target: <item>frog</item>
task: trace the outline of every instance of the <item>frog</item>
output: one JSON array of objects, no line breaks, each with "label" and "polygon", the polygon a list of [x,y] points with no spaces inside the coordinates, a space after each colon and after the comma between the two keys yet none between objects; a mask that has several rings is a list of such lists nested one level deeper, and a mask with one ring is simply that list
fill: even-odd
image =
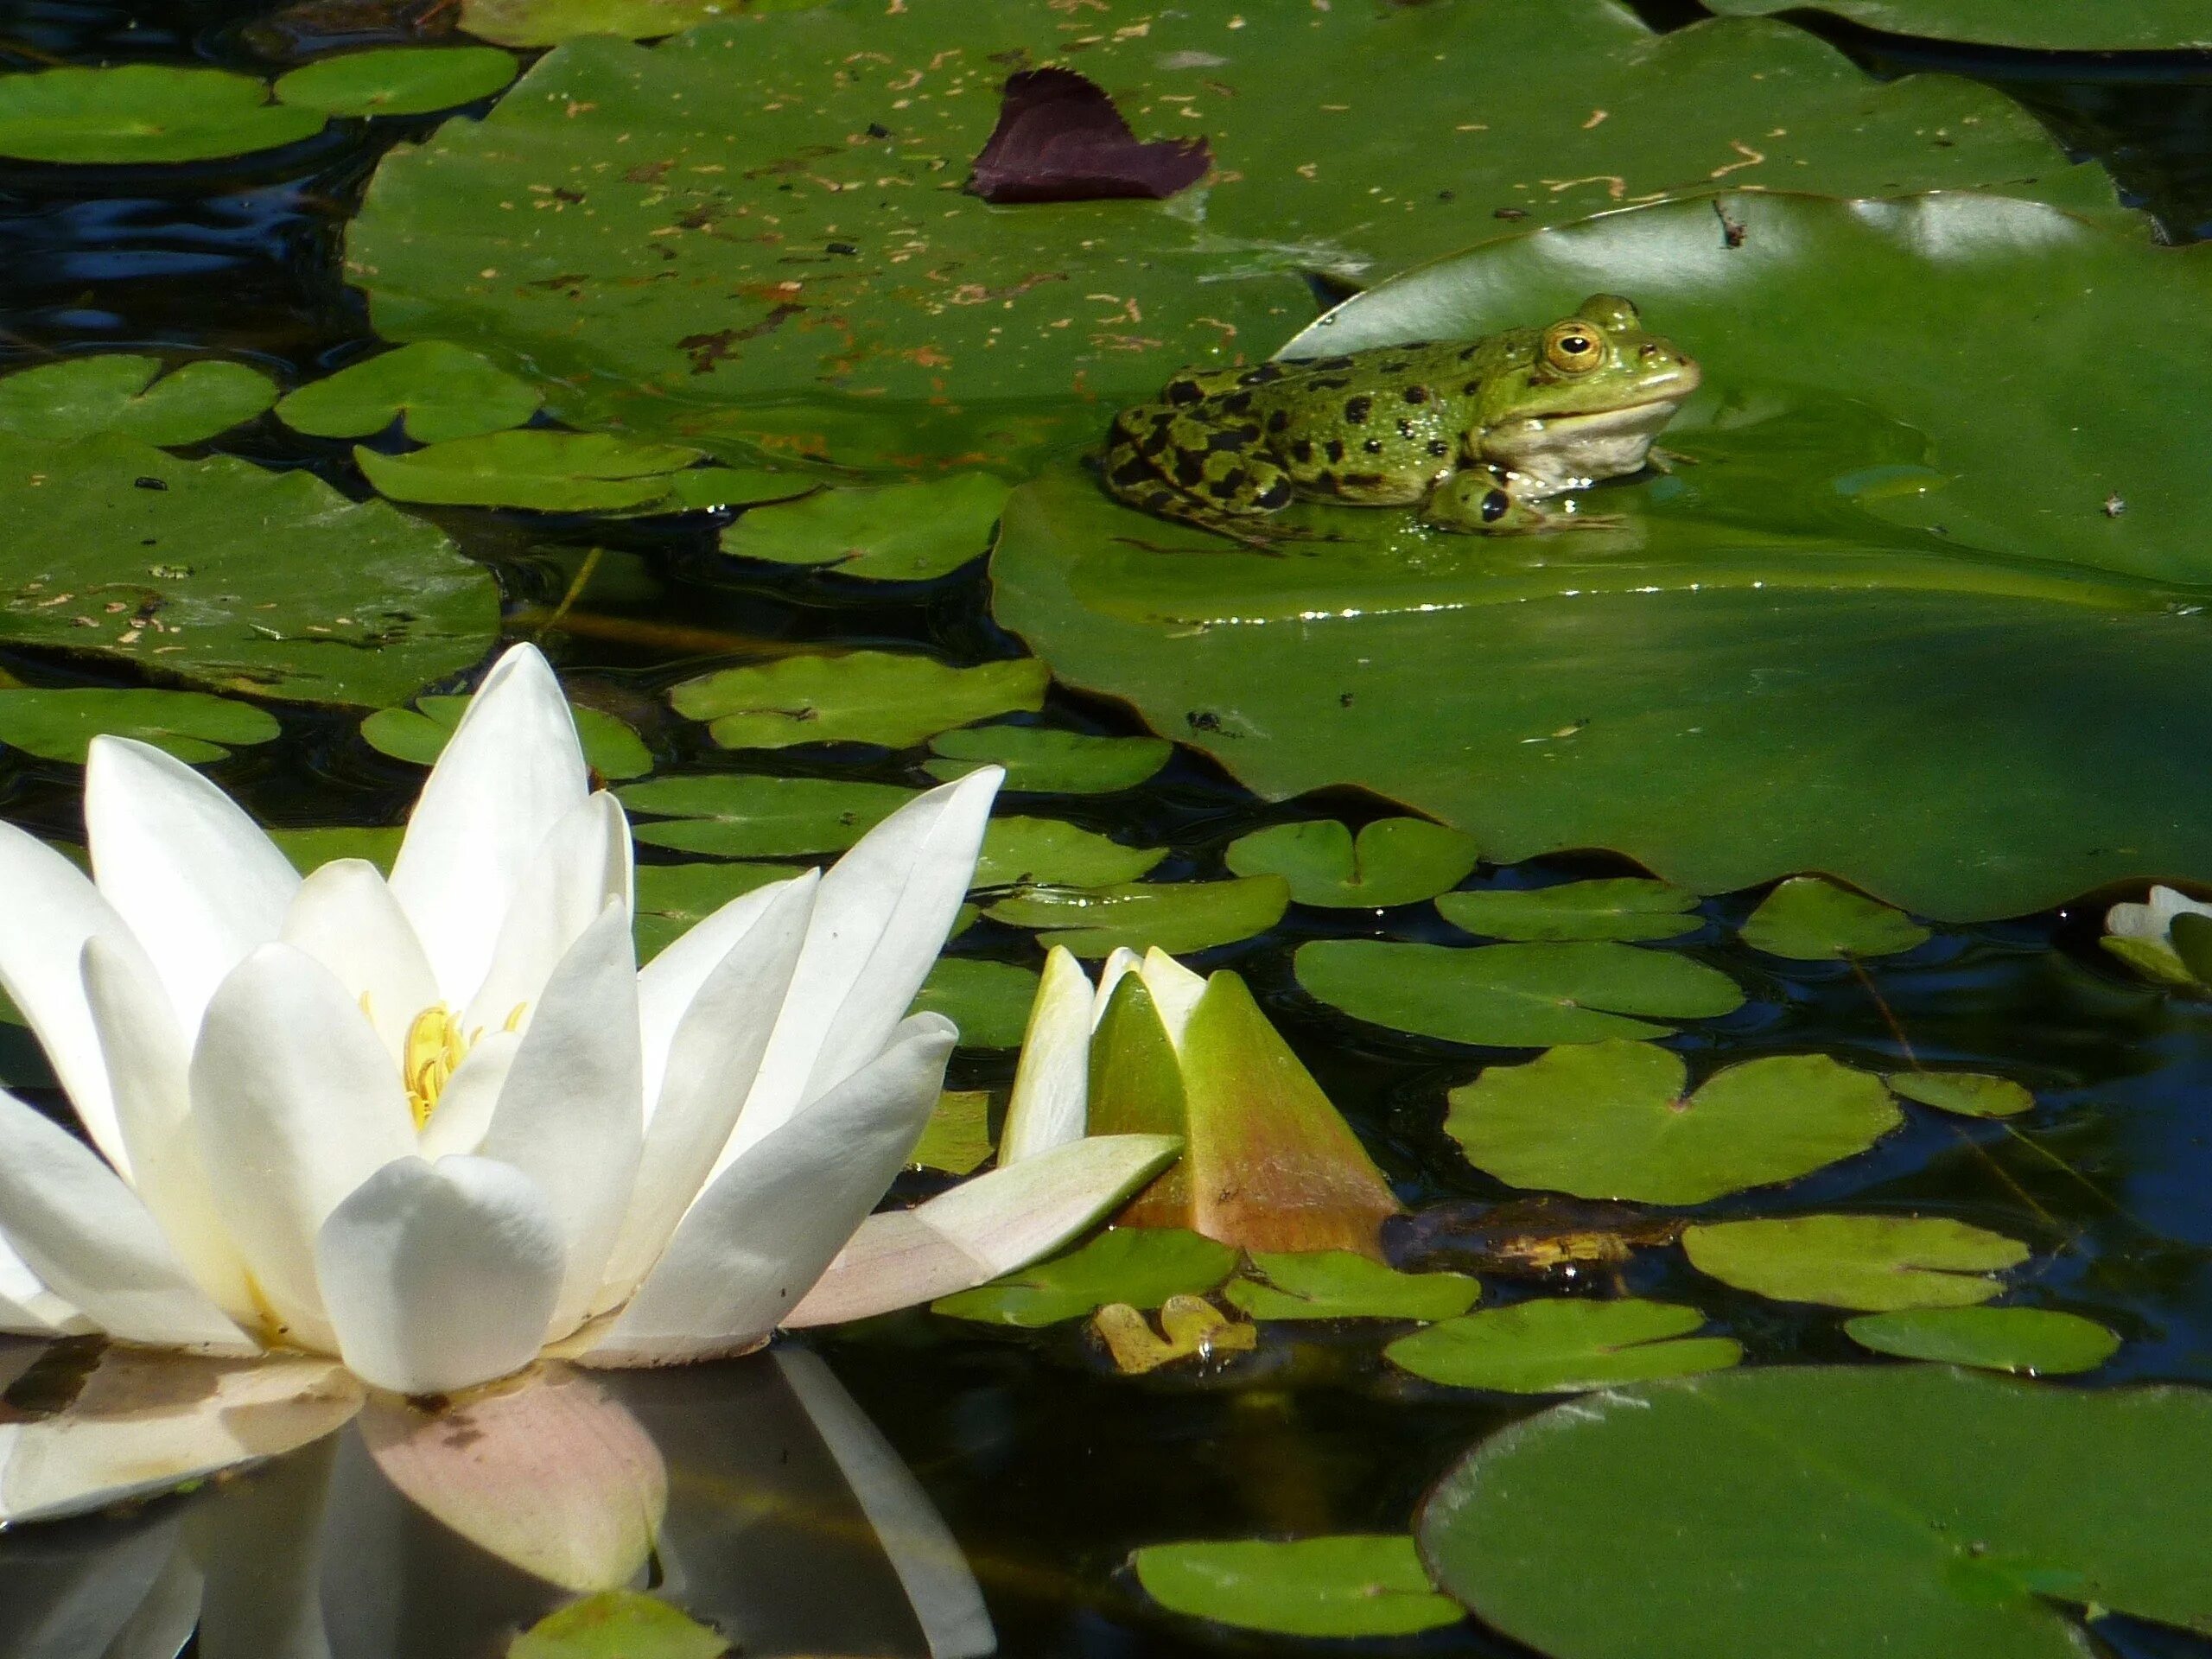
[{"label": "frog", "polygon": [[1423,523],[1442,531],[1486,535],[1606,526],[1618,520],[1547,507],[1546,501],[1646,467],[1655,438],[1702,379],[1699,364],[1669,340],[1647,332],[1636,303],[1618,295],[1593,294],[1548,326],[1513,327],[1472,340],[1422,341],[1175,376],[1155,399],[1117,414],[1102,463],[1106,489],[1118,499],[1157,515],[1262,548],[1291,534],[1270,520],[1297,499],[1361,506],[1416,506]]}]

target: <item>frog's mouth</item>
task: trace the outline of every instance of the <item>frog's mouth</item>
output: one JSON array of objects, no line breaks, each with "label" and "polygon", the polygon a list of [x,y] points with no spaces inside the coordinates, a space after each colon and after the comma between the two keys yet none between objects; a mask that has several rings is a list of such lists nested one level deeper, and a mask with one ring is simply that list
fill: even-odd
[{"label": "frog's mouth", "polygon": [[1560,452],[1599,444],[1649,442],[1671,418],[1688,393],[1686,390],[1637,403],[1586,413],[1558,412],[1505,422],[1484,433],[1484,452],[1507,458]]}]

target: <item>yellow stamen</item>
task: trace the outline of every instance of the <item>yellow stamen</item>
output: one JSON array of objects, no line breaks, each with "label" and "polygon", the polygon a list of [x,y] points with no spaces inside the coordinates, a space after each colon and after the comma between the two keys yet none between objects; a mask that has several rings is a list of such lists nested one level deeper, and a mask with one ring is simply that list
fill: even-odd
[{"label": "yellow stamen", "polygon": [[423,1009],[409,1027],[403,1059],[403,1078],[417,1130],[427,1123],[448,1081],[469,1051],[474,1039],[463,1031],[455,1011],[442,1002]]}]

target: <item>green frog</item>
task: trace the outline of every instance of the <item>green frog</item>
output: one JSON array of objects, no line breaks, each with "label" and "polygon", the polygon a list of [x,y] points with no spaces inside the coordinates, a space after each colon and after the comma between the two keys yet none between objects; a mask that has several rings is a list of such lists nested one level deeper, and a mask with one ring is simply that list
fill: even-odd
[{"label": "green frog", "polygon": [[1631,301],[1597,294],[1549,327],[1514,328],[1471,341],[1425,342],[1176,377],[1155,400],[1117,415],[1103,462],[1108,491],[1128,504],[1257,546],[1271,541],[1268,519],[1298,499],[1375,506],[1418,505],[1424,521],[1444,530],[1492,534],[1618,523],[1541,505],[1546,500],[1643,467],[1656,435],[1701,379],[1697,362],[1668,341],[1646,332]]}]

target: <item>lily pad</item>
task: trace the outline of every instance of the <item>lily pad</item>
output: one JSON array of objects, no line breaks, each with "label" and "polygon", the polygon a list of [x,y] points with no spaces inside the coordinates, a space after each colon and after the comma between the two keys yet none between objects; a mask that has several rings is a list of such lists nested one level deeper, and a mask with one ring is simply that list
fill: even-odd
[{"label": "lily pad", "polygon": [[639,962],[645,962],[732,899],[798,873],[797,866],[771,863],[695,861],[677,863],[639,864],[635,870],[635,914],[633,922]]},{"label": "lily pad", "polygon": [[1915,1071],[1890,1073],[1885,1079],[1891,1092],[1904,1098],[1963,1116],[1988,1118],[2016,1116],[2034,1108],[2034,1096],[2027,1088],[2008,1078],[1974,1072]]},{"label": "lily pad", "polygon": [[1201,1294],[1218,1285],[1236,1264],[1236,1250],[1185,1230],[1121,1227],[1111,1230],[1075,1251],[1037,1264],[981,1287],[938,1300],[931,1306],[938,1313],[986,1323],[1037,1328],[1080,1316],[1112,1302],[1139,1308],[1158,1307],[1173,1295]]},{"label": "lily pad", "polygon": [[106,733],[146,741],[185,761],[197,763],[225,759],[232,747],[266,743],[282,733],[276,717],[254,705],[201,693],[147,689],[22,689],[0,690],[0,742],[46,759],[81,765],[92,737]]},{"label": "lily pad", "polygon": [[[378,709],[362,721],[361,736],[375,750],[397,759],[428,766],[436,760],[470,702],[468,696],[437,695],[418,698],[412,708]],[[653,755],[634,729],[616,717],[596,709],[570,704],[586,761],[603,779],[623,780],[642,777],[653,770]]]},{"label": "lily pad", "polygon": [[941,1096],[909,1160],[911,1166],[958,1176],[970,1174],[990,1157],[994,1149],[988,1126],[991,1097],[988,1090],[946,1090]]},{"label": "lily pad", "polygon": [[1687,1206],[1741,1190],[1792,1179],[1864,1151],[1903,1122],[1881,1079],[1819,1054],[1754,1058],[1719,1070],[1692,1093],[1686,1092],[1688,1070],[1679,1055],[1644,1042],[1609,1042],[1555,1048],[1526,1065],[1488,1067],[1474,1082],[1452,1090],[1445,1128],[1476,1166],[1516,1186],[1554,1189],[1582,1197]]},{"label": "lily pad", "polygon": [[776,748],[811,742],[868,742],[901,749],[945,730],[1010,712],[1039,709],[1051,675],[1044,661],[1020,658],[960,669],[912,653],[856,651],[843,655],[796,655],[769,663],[721,670],[677,683],[671,692],[671,704],[685,718],[710,722],[710,734],[724,747]]},{"label": "lily pad", "polygon": [[186,461],[131,439],[105,434],[58,447],[0,434],[0,641],[120,658],[212,689],[294,701],[387,706],[477,662],[495,640],[499,611],[493,580],[435,529],[378,502],[353,504],[303,469],[276,474],[231,457]]},{"label": "lily pad", "polygon": [[65,67],[0,75],[0,156],[36,162],[106,164],[166,163],[237,156],[289,144],[320,131],[327,120],[322,111],[270,102],[269,86],[257,79],[220,70],[138,63],[109,67]]},{"label": "lily pad", "polygon": [[1518,1393],[1583,1391],[1732,1367],[1742,1358],[1742,1346],[1732,1338],[1690,1336],[1706,1323],[1704,1313],[1694,1307],[1637,1299],[1602,1301],[1563,1298],[1533,1300],[1446,1321],[1391,1343],[1383,1351],[1392,1363],[1422,1377],[1448,1385]]},{"label": "lily pad", "polygon": [[1694,1225],[1685,1230],[1681,1243],[1694,1267],[1724,1283],[1772,1299],[1872,1311],[1970,1306],[1989,1300],[2005,1287],[1987,1274],[2017,1266],[2031,1254],[2026,1245],[2009,1236],[1949,1218],[1865,1215],[1822,1214],[1779,1219],[1758,1219]]},{"label": "lily pad", "polygon": [[1040,930],[1039,944],[1065,946],[1078,957],[1104,957],[1117,949],[1159,949],[1173,955],[1186,954],[1254,937],[1280,922],[1289,903],[1288,886],[1281,877],[1269,875],[1210,882],[1132,883],[1095,887],[1039,887],[1018,893],[988,906],[983,913],[1003,923]]},{"label": "lily pad", "polygon": [[1712,0],[1710,10],[1722,14],[1761,15],[1791,10],[1822,10],[1872,29],[1904,35],[2050,51],[2202,50],[2212,47],[2212,21],[2201,0],[2132,0],[2126,5],[2082,5],[2072,0]]},{"label": "lily pad", "polygon": [[1607,878],[1570,882],[1538,889],[1491,889],[1440,895],[1436,906],[1446,920],[1471,933],[1509,941],[1663,940],[1698,930],[1703,918],[1694,913],[1697,896],[1665,882],[1638,878]]},{"label": "lily pad", "polygon": [[1226,850],[1228,868],[1241,876],[1275,873],[1288,880],[1294,902],[1332,908],[1386,907],[1420,901],[1452,888],[1473,869],[1478,854],[1474,842],[1464,834],[1418,818],[1380,818],[1363,827],[1356,837],[1341,822],[1325,820],[1280,824],[1239,837]]},{"label": "lily pad", "polygon": [[689,510],[709,510],[790,500],[821,487],[821,479],[798,473],[714,466],[696,467],[672,475],[671,499],[676,507]]},{"label": "lily pad", "polygon": [[1162,739],[1099,737],[1052,728],[992,725],[941,734],[930,741],[933,759],[923,764],[930,775],[949,782],[985,764],[998,764],[1007,771],[1003,790],[1065,794],[1109,793],[1136,786],[1155,774],[1172,755],[1173,745]]},{"label": "lily pad", "polygon": [[338,116],[373,117],[422,114],[475,101],[505,88],[516,76],[519,67],[512,54],[492,47],[425,48],[394,47],[342,54],[318,60],[279,77],[273,89],[278,101]]},{"label": "lily pad", "polygon": [[2100,1323],[2056,1309],[1967,1306],[1916,1309],[1860,1315],[1845,1322],[1846,1333],[1865,1348],[1902,1357],[2034,1375],[2061,1375],[2088,1371],[2103,1363],[2120,1346],[2120,1337]]},{"label": "lily pad", "polygon": [[388,455],[356,445],[353,457],[372,486],[390,499],[423,505],[518,507],[554,512],[625,512],[651,507],[669,499],[673,475],[701,458],[698,450],[594,433],[563,432],[534,428],[497,431],[444,441],[404,454]]},{"label": "lily pad", "polygon": [[302,874],[309,873],[324,864],[340,859],[364,859],[388,875],[396,859],[404,835],[404,826],[264,826],[269,837]]},{"label": "lily pad", "polygon": [[1465,1617],[1462,1608],[1432,1586],[1410,1537],[1394,1535],[1346,1535],[1283,1541],[1185,1542],[1147,1546],[1135,1552],[1131,1565],[1147,1595],[1170,1611],[1243,1629],[1302,1637],[1401,1637],[1456,1624]]},{"label": "lily pad", "polygon": [[1471,1276],[1452,1273],[1402,1273],[1351,1250],[1334,1250],[1307,1253],[1255,1253],[1250,1260],[1249,1275],[1232,1280],[1224,1291],[1229,1302],[1258,1320],[1300,1320],[1357,1318],[1432,1321],[1463,1315],[1480,1298],[1480,1283]]},{"label": "lily pad", "polygon": [[674,821],[639,823],[632,832],[641,843],[728,858],[772,857],[842,851],[916,793],[912,790],[871,783],[740,774],[715,774],[655,779],[616,791],[630,810]]},{"label": "lily pad", "polygon": [[207,359],[186,364],[164,375],[162,359],[136,353],[100,353],[71,358],[0,377],[0,430],[49,442],[63,442],[109,431],[160,446],[181,446],[200,442],[260,414],[276,400],[276,388],[264,373],[240,363]]},{"label": "lily pad", "polygon": [[294,390],[276,405],[277,417],[299,432],[325,437],[365,436],[381,432],[398,418],[407,436],[427,446],[518,427],[531,418],[543,399],[537,387],[503,371],[477,353],[444,341],[429,340],[387,351]]},{"label": "lily pad", "polygon": [[[1773,1659],[1778,1631],[1806,1659],[2080,1659],[2093,1646],[2082,1612],[2114,1611],[2200,1632],[2212,1626],[2212,1484],[2177,1475],[2212,1460],[2212,1393],[2188,1388],[2082,1392],[1932,1367],[1757,1368],[1600,1394],[1520,1421],[1479,1445],[1436,1489],[1416,1529],[1425,1557],[1441,1584],[1509,1639],[1559,1659]],[[1604,1538],[1605,1572],[1562,1573],[1560,1540]]]},{"label": "lily pad", "polygon": [[932,1012],[951,1019],[959,1028],[959,1046],[971,1049],[1020,1048],[1039,980],[1036,972],[1019,964],[979,958],[944,957],[932,968],[916,998],[911,1012]]},{"label": "lily pad", "polygon": [[983,556],[1010,486],[980,474],[966,474],[942,480],[874,489],[827,489],[782,507],[747,512],[721,534],[721,547],[725,553],[780,563],[833,568],[840,575],[880,581],[924,581],[943,576]]},{"label": "lily pad", "polygon": [[632,1590],[600,1592],[558,1609],[516,1637],[507,1649],[506,1659],[716,1659],[731,1649],[728,1641],[664,1600]]},{"label": "lily pad", "polygon": [[1057,820],[1014,817],[994,819],[987,828],[972,882],[976,889],[993,889],[1023,885],[1095,888],[1136,881],[1166,857],[1166,848],[1128,848],[1104,835]]},{"label": "lily pad", "polygon": [[527,48],[551,46],[582,35],[611,35],[631,40],[657,39],[740,10],[758,10],[808,3],[810,0],[462,0],[460,25],[469,34],[505,46]]},{"label": "lily pad", "polygon": [[1769,954],[1800,960],[1830,960],[1889,954],[1915,948],[1930,938],[1929,931],[1897,911],[1816,876],[1801,876],[1784,880],[1770,892],[1743,925],[1744,942]]},{"label": "lily pad", "polygon": [[1643,1018],[1682,1019],[1724,1015],[1743,1004],[1743,992],[1725,973],[1680,956],[1611,942],[1513,944],[1468,948],[1345,938],[1313,941],[1300,947],[1294,963],[1298,982],[1311,995],[1359,1020],[1443,1040],[1501,1047],[1530,1047],[1666,1035],[1670,1029]]}]

